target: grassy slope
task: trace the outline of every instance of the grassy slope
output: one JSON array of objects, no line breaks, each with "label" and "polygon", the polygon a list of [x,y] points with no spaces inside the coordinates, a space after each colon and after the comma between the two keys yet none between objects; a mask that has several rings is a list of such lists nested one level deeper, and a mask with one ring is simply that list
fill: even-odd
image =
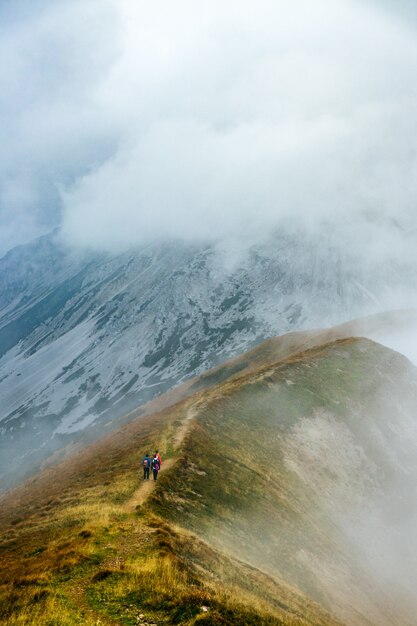
[{"label": "grassy slope", "polygon": [[[395,492],[398,470],[387,458],[387,449],[380,443],[390,444],[399,427],[392,418],[398,414],[412,419],[417,399],[415,372],[402,357],[369,341],[348,339],[310,350],[280,364],[223,384],[202,403],[185,446],[185,463],[168,480],[165,490],[153,494],[153,506],[164,516],[188,527],[215,546],[224,549],[259,568],[280,576],[338,614],[349,623],[408,624],[398,611],[396,598],[381,599],[381,589],[371,578],[361,559],[355,556],[339,517],[347,519],[355,506],[367,506],[380,490]],[[300,435],[304,431],[313,438],[321,441],[314,447]]]},{"label": "grassy slope", "polygon": [[[336,624],[335,620],[295,587],[323,604],[345,613],[362,577],[356,572],[356,581],[339,602],[331,585],[326,586],[311,562],[312,554],[329,564],[335,555],[350,567],[356,565],[349,554],[341,549],[342,533],[315,491],[294,468],[299,460],[289,444],[296,424],[324,409],[332,412],[332,419],[343,421],[358,438],[369,432],[360,425],[365,413],[370,420],[378,420],[378,407],[368,401],[373,387],[384,380],[385,392],[379,395],[384,406],[399,395],[409,399],[413,381],[402,359],[369,342],[349,340],[317,348],[276,365],[261,366],[272,361],[277,347],[269,343],[256,353],[257,363],[244,372],[231,363],[227,367],[236,377],[210,389],[197,391],[194,396],[160,413],[138,420],[3,497],[0,515],[2,533],[0,552],[2,567],[0,616],[4,624],[150,624]],[[146,502],[136,510],[138,480],[137,463],[142,452],[159,446],[173,461]],[[315,482],[330,491],[336,480],[324,466]],[[370,436],[367,451],[378,464],[380,452]],[[361,618],[360,609],[350,608],[352,616]],[[397,388],[401,379],[405,389]]]},{"label": "grassy slope", "polygon": [[[6,625],[27,624],[58,626],[105,624],[263,624],[300,626],[337,624],[319,606],[285,583],[218,551],[179,525],[172,524],[147,505],[135,507],[138,497],[138,458],[142,452],[159,446],[172,461],[179,454],[189,415],[189,403],[185,402],[164,412],[129,425],[114,435],[54,467],[2,498],[0,520],[2,531],[0,555],[2,565],[0,615],[1,623]],[[157,485],[161,492],[164,488],[174,470],[164,470]]]}]

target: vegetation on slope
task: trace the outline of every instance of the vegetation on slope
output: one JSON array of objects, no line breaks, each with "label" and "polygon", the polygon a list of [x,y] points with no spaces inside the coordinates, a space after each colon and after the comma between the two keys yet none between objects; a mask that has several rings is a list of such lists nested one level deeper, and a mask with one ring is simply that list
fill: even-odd
[{"label": "vegetation on slope", "polygon": [[212,545],[229,552],[261,569],[282,577],[352,624],[404,624],[404,614],[398,613],[396,598],[389,598],[390,585],[382,588],[360,552],[362,548],[350,540],[349,533],[354,530],[356,509],[372,511],[373,507],[392,505],[401,497],[397,481],[407,490],[416,473],[400,472],[394,455],[402,457],[409,472],[412,467],[404,442],[399,440],[408,419],[412,429],[417,398],[417,387],[414,369],[403,357],[367,340],[347,339],[311,349],[280,363],[228,381],[202,398],[193,426],[184,445],[184,461],[175,476],[167,477],[167,487],[151,496],[153,508],[166,518],[185,525]]},{"label": "vegetation on slope", "polygon": [[131,424],[113,436],[53,468],[3,498],[0,519],[3,530],[0,547],[2,567],[0,617],[4,625],[33,624],[41,626],[62,626],[108,624],[134,625],[141,624],[262,624],[300,626],[337,624],[326,613],[302,594],[288,585],[213,548],[193,534],[165,519],[140,496],[151,486],[142,484],[138,462],[142,453],[158,445],[167,451],[167,459],[153,493],[163,492],[183,461],[178,456],[189,423],[191,404],[186,402],[167,411]]},{"label": "vegetation on slope", "polygon": [[[228,373],[218,368],[194,395],[151,416],[141,418],[7,494],[0,500],[0,556],[3,569],[0,586],[0,618],[5,625],[72,626],[76,624],[202,624],[329,625],[338,623],[320,605],[338,613],[347,624],[402,624],[387,611],[379,614],[365,606],[360,587],[372,598],[376,592],[336,519],[347,493],[343,486],[357,482],[357,471],[370,476],[370,491],[374,487],[372,467],[382,468],[383,455],[371,432],[386,432],[388,422],[380,417],[400,408],[403,415],[409,414],[417,399],[415,379],[404,359],[368,341],[350,339],[316,347],[273,364],[274,342],[258,349],[249,370],[229,362]],[[139,464],[142,454],[158,447],[166,453],[163,470],[157,483],[142,485]],[[361,440],[368,457],[351,467],[351,444]],[[395,469],[385,464],[383,482],[395,484]],[[326,460],[337,457],[334,467],[313,455],[317,443]],[[327,425],[328,430],[312,431],[312,442],[304,434],[317,425]],[[216,371],[223,382],[215,386]]]}]

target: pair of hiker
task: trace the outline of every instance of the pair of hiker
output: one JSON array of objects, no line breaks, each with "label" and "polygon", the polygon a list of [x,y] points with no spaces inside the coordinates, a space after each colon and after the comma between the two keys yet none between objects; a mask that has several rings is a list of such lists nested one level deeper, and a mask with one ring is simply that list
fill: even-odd
[{"label": "pair of hiker", "polygon": [[161,467],[162,463],[162,459],[160,454],[157,449],[154,454],[152,460],[147,452],[142,462],[144,473],[144,480],[150,478],[150,469],[152,469],[153,473],[154,480],[157,480],[158,473]]}]

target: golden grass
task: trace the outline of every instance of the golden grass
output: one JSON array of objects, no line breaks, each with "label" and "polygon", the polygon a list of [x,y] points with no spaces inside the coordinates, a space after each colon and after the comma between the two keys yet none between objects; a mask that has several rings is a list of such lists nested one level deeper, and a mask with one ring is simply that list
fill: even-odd
[{"label": "golden grass", "polygon": [[97,626],[97,618],[91,617],[84,612],[77,617],[72,607],[66,607],[59,595],[52,596],[48,595],[43,600],[35,597],[44,590],[37,591],[33,590],[31,597],[27,598],[27,606],[16,614],[11,616],[1,623],[5,626],[73,626],[77,625],[84,626]]},{"label": "golden grass", "polygon": [[[279,624],[288,626],[333,623],[314,618],[312,622],[272,606],[271,599],[276,594],[281,597],[284,589],[269,580],[269,591],[261,598],[256,592],[257,577],[252,580],[253,591],[240,585],[249,573],[237,562],[232,563],[203,544],[193,535],[145,510],[141,515],[125,513],[122,505],[93,500],[100,491],[88,490],[85,503],[59,508],[55,513],[51,528],[28,527],[22,535],[19,556],[6,551],[6,563],[10,566],[9,579],[0,592],[6,607],[1,614],[1,623],[7,626],[22,624],[45,626],[67,626],[116,623],[129,625],[137,622],[141,614],[151,623],[206,624]],[[233,582],[227,580],[226,570],[233,571]],[[292,596],[286,592],[289,605],[298,595]],[[306,613],[311,612],[306,601]]]},{"label": "golden grass", "polygon": [[[149,418],[142,418],[56,467],[50,468],[3,499],[0,522],[4,529],[0,542],[0,559],[5,574],[0,589],[0,621],[6,626],[18,624],[35,624],[41,626],[67,626],[116,623],[131,626],[143,615],[151,623],[216,625],[227,624],[305,626],[311,625],[334,626],[337,622],[297,590],[211,547],[198,536],[198,524],[192,533],[183,529],[188,521],[184,513],[166,518],[158,496],[171,494],[174,504],[182,505],[181,489],[185,488],[184,503],[189,497],[188,489],[196,502],[203,481],[216,497],[223,516],[233,521],[234,514],[230,504],[236,485],[215,480],[210,487],[206,470],[218,463],[217,456],[227,454],[227,439],[217,448],[198,422],[193,421],[195,412],[209,421],[211,409],[239,389],[248,373],[209,391],[201,391],[192,398]],[[142,483],[139,463],[143,453],[159,447],[164,457],[179,457],[158,480],[150,500],[135,511],[126,507]],[[249,466],[255,461],[250,430],[243,421],[236,433],[247,448],[242,457]],[[203,471],[192,457],[193,448],[201,444],[205,449],[207,467]],[[216,514],[201,507],[199,513],[213,528],[218,521]],[[261,381],[269,366],[253,377]],[[300,359],[291,359],[293,365]]]}]

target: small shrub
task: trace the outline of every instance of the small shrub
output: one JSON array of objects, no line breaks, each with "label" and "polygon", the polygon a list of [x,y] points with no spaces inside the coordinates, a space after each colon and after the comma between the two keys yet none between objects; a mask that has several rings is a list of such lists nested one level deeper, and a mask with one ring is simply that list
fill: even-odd
[{"label": "small shrub", "polygon": [[84,530],[80,532],[78,536],[79,536],[85,539],[89,538],[93,535],[92,534],[91,532],[87,530]]},{"label": "small shrub", "polygon": [[110,570],[101,570],[94,575],[91,580],[93,582],[99,582],[106,579],[111,576],[114,572]]},{"label": "small shrub", "polygon": [[44,589],[43,590],[39,590],[34,593],[31,598],[30,602],[33,604],[39,603],[47,598],[50,592]]},{"label": "small shrub", "polygon": [[201,613],[201,606],[206,605],[207,607],[208,599],[204,594],[194,593],[182,598],[180,603],[175,608],[171,615],[172,623],[175,624],[181,624],[195,617]]},{"label": "small shrub", "polygon": [[25,554],[26,559],[27,558],[39,555],[40,554],[46,550],[46,548],[44,547],[38,547],[36,548],[30,552]]}]

